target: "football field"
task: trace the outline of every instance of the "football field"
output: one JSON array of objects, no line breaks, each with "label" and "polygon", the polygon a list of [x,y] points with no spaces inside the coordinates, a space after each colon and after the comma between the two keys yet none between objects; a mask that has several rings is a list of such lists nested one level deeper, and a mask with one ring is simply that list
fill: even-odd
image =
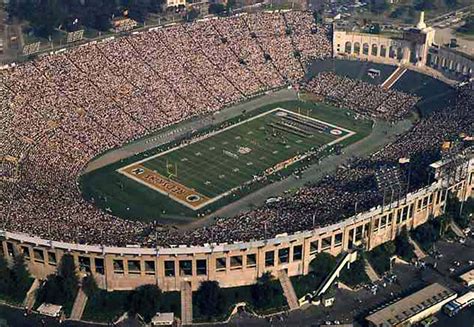
[{"label": "football field", "polygon": [[117,172],[128,178],[168,197],[171,201],[175,201],[193,210],[198,210],[226,196],[244,185],[264,178],[286,168],[310,155],[353,136],[356,132],[313,117],[311,110],[302,108],[289,110],[278,107],[234,123],[225,124],[217,129],[198,134],[176,146],[117,169]]},{"label": "football field", "polygon": [[[239,114],[209,124],[205,127],[190,130],[181,136],[173,137],[172,131],[181,129],[184,125],[176,124],[170,130],[147,136],[144,140],[152,140],[158,144],[145,151],[136,152],[123,159],[81,176],[79,180],[81,191],[86,199],[105,211],[124,218],[143,221],[157,221],[163,224],[186,224],[203,215],[207,215],[248,195],[254,193],[308,165],[316,165],[321,158],[344,151],[347,146],[363,139],[372,132],[372,121],[357,117],[351,111],[312,101],[304,95],[305,101],[293,100],[260,105],[248,111],[239,108]],[[113,151],[123,151],[119,148]]]}]

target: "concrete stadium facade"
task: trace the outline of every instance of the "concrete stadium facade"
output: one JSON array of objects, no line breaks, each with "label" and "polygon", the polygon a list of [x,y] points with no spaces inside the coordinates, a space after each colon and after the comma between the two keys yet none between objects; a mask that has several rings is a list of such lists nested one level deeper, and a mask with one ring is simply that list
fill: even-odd
[{"label": "concrete stadium facade", "polygon": [[217,280],[223,288],[254,284],[259,276],[268,271],[275,275],[283,269],[291,276],[308,274],[310,263],[317,253],[326,252],[335,255],[361,246],[369,250],[383,243],[394,239],[403,228],[412,229],[426,222],[430,216],[437,217],[443,213],[448,193],[452,193],[463,201],[474,196],[474,158],[472,152],[463,155],[461,161],[457,162],[455,168],[451,163],[448,174],[444,171],[445,163],[439,162],[432,165],[434,179],[430,185],[410,194],[403,198],[372,209],[331,225],[289,235],[280,235],[274,238],[261,241],[199,246],[181,246],[170,248],[115,247],[66,243],[47,240],[32,236],[0,231],[1,254],[11,261],[16,254],[24,254],[30,273],[36,278],[41,279],[55,272],[62,255],[69,253],[74,257],[79,273],[89,273],[96,277],[99,287],[109,290],[129,290],[144,284],[155,284],[165,291],[176,291],[182,288],[183,283],[189,283],[193,290],[197,289],[202,280]]},{"label": "concrete stadium facade", "polygon": [[416,26],[403,32],[398,35],[376,34],[372,34],[341,30],[334,28],[333,35],[333,56],[337,58],[352,58],[394,65],[402,65],[420,67],[428,67],[444,74],[450,79],[456,80],[474,77],[474,58],[469,55],[445,46],[436,45],[434,42],[435,30],[424,23],[424,14],[422,13],[420,20]]}]

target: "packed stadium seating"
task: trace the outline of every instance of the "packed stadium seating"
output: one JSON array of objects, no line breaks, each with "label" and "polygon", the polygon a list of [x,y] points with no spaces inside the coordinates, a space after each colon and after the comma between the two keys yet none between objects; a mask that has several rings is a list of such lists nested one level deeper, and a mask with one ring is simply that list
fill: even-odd
[{"label": "packed stadium seating", "polygon": [[[452,108],[436,112],[416,125],[411,131],[369,159],[354,161],[349,169],[341,170],[317,183],[303,188],[296,195],[230,219],[217,219],[214,224],[181,234],[158,224],[124,220],[101,211],[83,199],[77,186],[77,177],[86,163],[96,155],[152,132],[192,117],[214,112],[239,101],[285,85],[297,85],[304,76],[306,65],[313,59],[322,59],[332,56],[329,28],[314,24],[312,14],[304,12],[286,12],[245,15],[156,29],[98,43],[91,43],[54,55],[46,55],[0,73],[6,91],[0,98],[0,123],[4,128],[0,141],[0,155],[10,155],[21,159],[21,179],[16,182],[0,181],[0,227],[16,232],[24,232],[50,239],[92,244],[122,245],[135,243],[146,245],[198,244],[250,240],[273,236],[282,232],[292,232],[312,227],[311,218],[316,213],[318,225],[324,225],[352,214],[353,203],[357,200],[360,209],[369,208],[380,200],[373,177],[377,166],[402,157],[431,153],[445,137],[474,126],[472,107],[474,97],[471,90],[462,91]],[[313,92],[338,97],[345,96],[344,105],[365,116],[399,119],[408,111],[417,98],[393,91],[386,93],[380,88],[323,73],[306,87]],[[330,86],[343,83],[338,91]]]}]

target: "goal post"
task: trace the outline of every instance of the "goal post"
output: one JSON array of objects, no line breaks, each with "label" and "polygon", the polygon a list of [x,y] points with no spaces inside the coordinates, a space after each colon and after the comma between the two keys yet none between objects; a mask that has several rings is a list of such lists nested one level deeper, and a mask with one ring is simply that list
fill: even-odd
[{"label": "goal post", "polygon": [[172,163],[167,159],[166,160],[166,171],[169,178],[176,177],[177,179],[178,175],[178,164],[176,161],[174,164]]}]

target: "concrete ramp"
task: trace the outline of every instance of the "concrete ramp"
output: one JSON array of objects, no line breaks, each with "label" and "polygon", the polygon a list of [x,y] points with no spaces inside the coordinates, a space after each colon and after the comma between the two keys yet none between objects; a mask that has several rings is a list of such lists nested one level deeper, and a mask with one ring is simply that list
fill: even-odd
[{"label": "concrete ramp", "polygon": [[399,66],[381,85],[382,88],[386,90],[389,90],[400,78],[407,70],[408,69],[402,66]]},{"label": "concrete ramp", "polygon": [[346,252],[338,262],[332,272],[327,276],[323,282],[316,291],[314,295],[318,297],[324,294],[329,288],[333,283],[336,278],[339,277],[341,270],[351,263],[355,261],[357,258],[357,252]]},{"label": "concrete ramp", "polygon": [[421,248],[416,241],[414,241],[410,236],[409,238],[409,242],[413,245],[414,249],[414,252],[417,258],[418,259],[422,259],[426,257],[427,256],[426,254]]},{"label": "concrete ramp", "polygon": [[450,227],[452,231],[456,234],[456,236],[463,238],[467,237],[466,236],[460,227],[453,221],[450,222]]},{"label": "concrete ramp", "polygon": [[365,272],[366,272],[368,276],[372,283],[373,282],[380,280],[380,278],[368,261],[365,258]]},{"label": "concrete ramp", "polygon": [[40,285],[40,281],[37,279],[35,279],[32,284],[30,288],[26,294],[25,298],[23,302],[23,307],[30,309],[34,306],[36,298],[36,291],[39,287]]},{"label": "concrete ramp", "polygon": [[181,315],[182,325],[188,325],[192,324],[193,317],[192,300],[192,290],[191,285],[189,282],[183,281],[181,284]]},{"label": "concrete ramp", "polygon": [[81,319],[87,303],[88,298],[82,288],[79,288],[79,289],[74,302],[70,317],[71,320],[79,320]]},{"label": "concrete ramp", "polygon": [[278,273],[278,277],[281,285],[290,310],[293,310],[299,308],[299,303],[297,297],[290,279],[289,278],[285,270],[280,270]]}]

